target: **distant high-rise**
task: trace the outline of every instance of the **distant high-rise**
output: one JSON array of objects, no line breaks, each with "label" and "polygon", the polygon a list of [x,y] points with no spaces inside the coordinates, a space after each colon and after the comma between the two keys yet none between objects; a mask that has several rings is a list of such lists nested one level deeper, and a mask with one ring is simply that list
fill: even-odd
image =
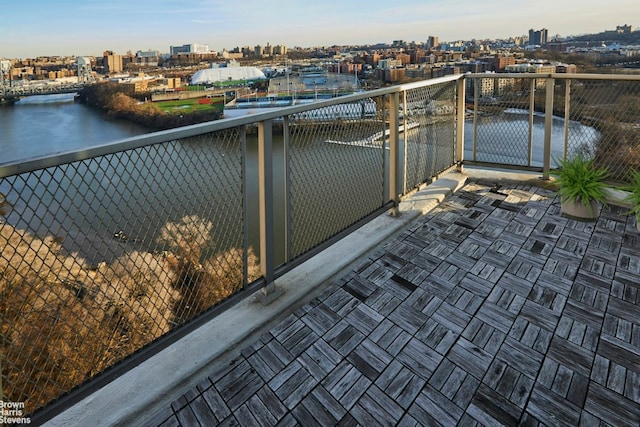
[{"label": "distant high-rise", "polygon": [[115,73],[123,71],[123,60],[121,55],[114,54],[114,51],[105,51],[103,54],[103,66],[106,73]]},{"label": "distant high-rise", "polygon": [[427,42],[427,46],[426,46],[428,50],[438,48],[440,45],[439,40],[437,36],[429,36]]},{"label": "distant high-rise", "polygon": [[181,46],[170,46],[170,55],[176,55],[182,53],[208,53],[209,49],[208,45],[196,44],[186,44]]},{"label": "distant high-rise", "polygon": [[528,45],[533,46],[545,46],[548,41],[548,29],[543,29],[536,31],[530,28],[529,33],[529,40]]},{"label": "distant high-rise", "polygon": [[159,51],[155,50],[150,50],[146,51],[137,51],[136,53],[136,57],[139,58],[152,58],[159,57],[160,55]]},{"label": "distant high-rise", "polygon": [[548,42],[548,30],[544,28],[540,30],[540,45],[542,46],[546,46]]},{"label": "distant high-rise", "polygon": [[624,25],[620,26],[617,26],[616,28],[616,32],[620,34],[629,34],[633,32],[634,32],[634,28],[630,25]]}]

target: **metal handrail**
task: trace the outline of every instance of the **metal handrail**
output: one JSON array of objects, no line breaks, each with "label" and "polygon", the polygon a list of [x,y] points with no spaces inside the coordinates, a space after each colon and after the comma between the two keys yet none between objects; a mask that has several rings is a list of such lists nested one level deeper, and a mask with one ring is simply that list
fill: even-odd
[{"label": "metal handrail", "polygon": [[583,80],[626,81],[640,81],[640,75],[622,74],[590,74],[560,73],[468,73],[463,76],[467,79],[486,78],[525,79],[547,79],[570,80],[578,79]]},{"label": "metal handrail", "polygon": [[312,103],[283,107],[266,112],[261,112],[241,117],[223,119],[140,135],[80,150],[69,151],[35,158],[0,164],[0,178],[21,173],[34,171],[40,169],[92,158],[170,141],[247,125],[253,125],[262,122],[302,113],[325,107],[339,105],[418,88],[440,84],[461,79],[463,75],[454,75],[425,81],[400,85],[347,95],[341,97],[316,101]]}]

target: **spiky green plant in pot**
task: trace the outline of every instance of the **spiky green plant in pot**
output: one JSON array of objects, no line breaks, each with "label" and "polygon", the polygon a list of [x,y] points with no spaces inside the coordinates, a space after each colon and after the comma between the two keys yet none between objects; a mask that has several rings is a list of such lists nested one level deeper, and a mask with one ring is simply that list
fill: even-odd
[{"label": "spiky green plant in pot", "polygon": [[624,200],[631,205],[631,209],[630,213],[634,214],[636,218],[636,225],[638,230],[640,231],[640,171],[635,170],[630,173],[630,183],[621,188],[628,192]]},{"label": "spiky green plant in pot", "polygon": [[598,214],[598,202],[606,206],[607,196],[605,181],[609,175],[607,169],[595,167],[593,159],[580,154],[567,159],[559,160],[560,168],[551,174],[556,178],[554,183],[559,187],[557,193],[561,200],[562,213],[571,217],[587,220],[594,220]]}]

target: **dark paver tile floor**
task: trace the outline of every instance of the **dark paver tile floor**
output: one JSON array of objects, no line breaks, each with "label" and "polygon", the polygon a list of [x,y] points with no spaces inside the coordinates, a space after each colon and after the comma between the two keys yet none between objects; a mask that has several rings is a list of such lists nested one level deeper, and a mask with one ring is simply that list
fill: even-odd
[{"label": "dark paver tile floor", "polygon": [[153,424],[166,426],[229,425],[257,426],[414,425],[640,426],[640,234],[635,228],[635,221],[620,208],[604,209],[596,223],[580,222],[561,216],[558,200],[546,189],[525,186],[497,187],[470,183],[330,286],[322,295],[305,305],[240,353],[233,363],[202,379],[201,383],[154,416]]}]

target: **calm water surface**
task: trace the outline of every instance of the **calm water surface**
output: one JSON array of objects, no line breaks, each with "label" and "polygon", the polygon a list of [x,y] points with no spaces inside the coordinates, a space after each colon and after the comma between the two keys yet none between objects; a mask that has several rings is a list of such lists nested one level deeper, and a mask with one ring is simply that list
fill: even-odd
[{"label": "calm water surface", "polygon": [[[529,116],[527,111],[521,110],[511,110],[497,116],[478,117],[476,149],[476,160],[485,162],[502,163],[512,165],[527,165],[529,150]],[[600,137],[600,133],[593,128],[574,121],[568,123],[569,152],[577,150],[593,153],[595,145]],[[536,113],[533,118],[532,136],[532,153],[531,166],[543,167],[543,162],[545,127],[545,117]],[[551,155],[552,166],[556,165],[558,159],[562,158],[564,154],[565,120],[559,117],[553,117],[551,133]],[[470,119],[465,124],[465,159],[473,159],[473,124]]]},{"label": "calm water surface", "polygon": [[101,145],[137,135],[150,132],[149,129],[121,120],[109,120],[100,112],[73,101],[73,94],[36,96],[24,98],[14,104],[0,107],[0,164],[8,163]]}]

